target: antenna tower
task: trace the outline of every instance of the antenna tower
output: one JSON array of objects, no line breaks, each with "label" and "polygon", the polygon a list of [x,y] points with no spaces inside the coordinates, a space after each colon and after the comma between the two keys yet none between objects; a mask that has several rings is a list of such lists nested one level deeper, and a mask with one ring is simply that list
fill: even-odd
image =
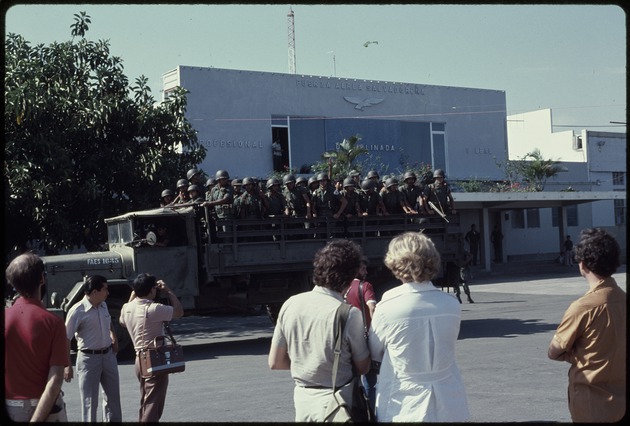
[{"label": "antenna tower", "polygon": [[287,16],[288,32],[288,57],[289,73],[295,74],[296,72],[295,42],[294,14],[291,7]]}]

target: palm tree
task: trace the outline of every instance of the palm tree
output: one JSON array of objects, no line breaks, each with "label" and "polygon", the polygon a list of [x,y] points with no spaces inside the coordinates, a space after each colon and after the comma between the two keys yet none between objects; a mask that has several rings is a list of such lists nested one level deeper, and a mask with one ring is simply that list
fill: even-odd
[{"label": "palm tree", "polygon": [[356,162],[357,158],[361,155],[369,153],[368,149],[361,145],[359,145],[359,141],[363,138],[359,134],[346,138],[340,143],[337,150],[331,151],[327,151],[322,154],[322,159],[327,160],[330,177],[344,177],[348,175],[350,171],[356,168],[359,172]]},{"label": "palm tree", "polygon": [[549,160],[544,159],[539,149],[535,148],[532,152],[526,154],[522,159],[519,165],[519,171],[523,177],[525,182],[528,182],[531,190],[538,192],[543,191],[546,181],[551,177],[556,176],[559,172],[563,171],[559,161]]}]

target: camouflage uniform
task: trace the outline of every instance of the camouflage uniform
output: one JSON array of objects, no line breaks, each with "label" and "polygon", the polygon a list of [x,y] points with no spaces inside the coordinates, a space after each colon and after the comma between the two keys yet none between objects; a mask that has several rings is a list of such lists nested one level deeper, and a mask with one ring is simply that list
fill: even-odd
[{"label": "camouflage uniform", "polygon": [[381,193],[381,197],[385,206],[389,214],[403,214],[404,211],[401,204],[404,200],[403,195],[400,191],[387,188]]},{"label": "camouflage uniform", "polygon": [[210,199],[208,200],[213,202],[227,198],[229,202],[225,204],[220,204],[213,206],[216,213],[216,217],[219,219],[229,219],[233,218],[232,203],[233,205],[233,191],[232,187],[228,185],[224,186],[216,185],[212,190],[210,194]]},{"label": "camouflage uniform", "polygon": [[424,195],[428,201],[431,201],[438,209],[442,209],[444,214],[451,214],[452,208],[450,201],[451,191],[449,186],[445,181],[441,184],[435,182],[426,186]]}]

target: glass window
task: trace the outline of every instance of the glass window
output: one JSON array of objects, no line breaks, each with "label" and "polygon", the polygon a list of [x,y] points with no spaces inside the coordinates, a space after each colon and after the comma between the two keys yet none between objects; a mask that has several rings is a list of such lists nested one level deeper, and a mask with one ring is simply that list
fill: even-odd
[{"label": "glass window", "polygon": [[524,211],[523,209],[520,209],[516,210],[512,210],[511,213],[511,225],[513,229],[521,229],[525,227],[524,218]]},{"label": "glass window", "polygon": [[133,241],[133,234],[131,224],[128,220],[127,222],[123,222],[119,223],[120,235],[120,242],[123,243],[127,243]]},{"label": "glass window", "polygon": [[613,172],[612,175],[612,181],[613,185],[625,185],[625,173],[623,172]]},{"label": "glass window", "polygon": [[[577,205],[571,205],[566,207],[567,213],[567,226],[578,226],[578,212]],[[559,227],[560,207],[553,207],[552,210],[552,227]]]},{"label": "glass window", "polygon": [[445,124],[443,123],[437,123],[433,122],[431,123],[432,127],[431,128],[433,132],[444,132],[445,130]]},{"label": "glass window", "polygon": [[432,136],[432,145],[433,149],[432,156],[433,157],[432,162],[433,170],[440,169],[446,170],[445,149],[445,138],[444,134],[434,133]]},{"label": "glass window", "polygon": [[527,216],[527,227],[530,228],[540,228],[540,218],[539,209],[537,208],[529,208],[531,209],[526,209]]},{"label": "glass window", "polygon": [[108,243],[111,244],[115,244],[120,242],[118,230],[118,225],[119,224],[115,223],[113,224],[109,224],[108,227]]}]

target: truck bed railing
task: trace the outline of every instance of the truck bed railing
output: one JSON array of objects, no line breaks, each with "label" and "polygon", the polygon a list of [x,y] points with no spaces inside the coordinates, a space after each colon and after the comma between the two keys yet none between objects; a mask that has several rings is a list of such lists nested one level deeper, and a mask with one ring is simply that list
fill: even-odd
[{"label": "truck bed railing", "polygon": [[430,217],[422,215],[400,215],[354,217],[350,219],[335,219],[331,217],[318,217],[310,219],[287,217],[270,217],[259,220],[215,220],[216,232],[211,233],[210,251],[221,255],[222,267],[228,269],[232,266],[246,267],[248,263],[259,266],[261,251],[268,261],[269,267],[273,269],[273,264],[281,265],[285,263],[310,263],[316,250],[332,238],[349,238],[361,245],[366,255],[370,258],[382,257],[384,247],[383,240],[389,240],[395,235],[409,231],[422,231],[431,237],[438,248],[448,256],[448,235],[459,233],[458,216],[449,217],[449,224],[439,217]]}]

